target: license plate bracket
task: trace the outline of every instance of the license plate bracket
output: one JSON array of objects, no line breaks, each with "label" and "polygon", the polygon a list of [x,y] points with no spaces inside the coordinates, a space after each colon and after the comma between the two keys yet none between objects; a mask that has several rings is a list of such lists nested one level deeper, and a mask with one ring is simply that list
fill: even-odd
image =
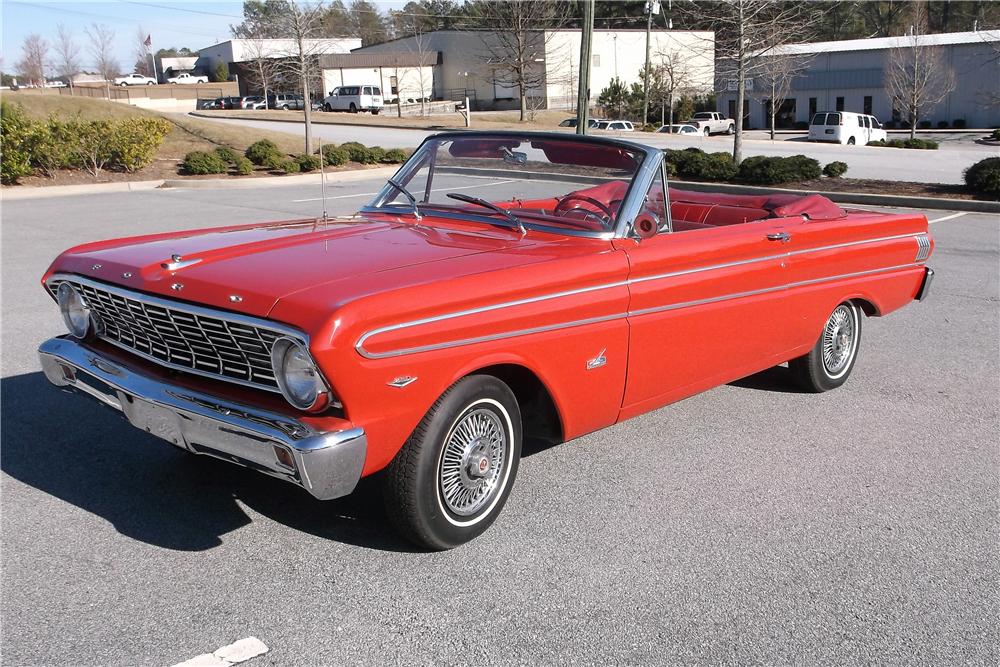
[{"label": "license plate bracket", "polygon": [[130,423],[134,426],[179,447],[186,449],[186,444],[179,421],[179,415],[174,411],[145,400],[133,397],[127,397],[122,402],[124,412]]}]

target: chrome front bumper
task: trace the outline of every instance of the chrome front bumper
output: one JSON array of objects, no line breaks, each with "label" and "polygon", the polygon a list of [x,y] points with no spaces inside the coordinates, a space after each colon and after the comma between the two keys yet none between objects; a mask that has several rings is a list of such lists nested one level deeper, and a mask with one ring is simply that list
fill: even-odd
[{"label": "chrome front bumper", "polygon": [[209,455],[257,470],[300,486],[322,501],[350,494],[359,480],[365,463],[367,444],[365,432],[360,428],[323,433],[295,419],[195,392],[142,374],[104,357],[69,338],[53,338],[42,344],[38,351],[44,373],[51,383],[62,388],[86,394],[106,405],[122,412],[131,424],[193,453]]}]

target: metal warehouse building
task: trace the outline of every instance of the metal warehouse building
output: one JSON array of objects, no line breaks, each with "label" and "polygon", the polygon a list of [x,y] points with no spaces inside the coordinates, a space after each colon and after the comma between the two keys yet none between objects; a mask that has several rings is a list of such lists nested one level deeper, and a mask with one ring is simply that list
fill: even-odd
[{"label": "metal warehouse building", "polygon": [[[773,52],[779,55],[797,55],[812,58],[805,70],[793,80],[790,92],[778,115],[777,127],[789,127],[796,122],[807,122],[816,111],[852,111],[874,115],[883,123],[899,119],[899,115],[893,108],[886,90],[886,72],[892,51],[898,48],[911,48],[914,39],[919,45],[940,47],[944,61],[954,74],[955,87],[945,99],[921,116],[935,127],[943,120],[951,126],[957,118],[963,120],[968,128],[1000,127],[1000,30],[982,31],[823,42],[779,46]],[[744,106],[744,125],[751,128],[766,128],[769,123],[768,101],[764,90],[751,90],[752,81],[748,81],[747,100]],[[736,114],[736,92],[732,80],[721,79],[717,84],[719,110],[733,118]]]}]

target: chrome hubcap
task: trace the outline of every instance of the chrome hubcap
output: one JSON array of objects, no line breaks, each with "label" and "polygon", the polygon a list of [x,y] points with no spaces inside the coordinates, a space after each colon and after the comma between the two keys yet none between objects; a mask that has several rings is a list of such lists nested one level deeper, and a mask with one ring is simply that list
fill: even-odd
[{"label": "chrome hubcap", "polygon": [[826,325],[823,335],[823,361],[826,371],[834,376],[844,370],[851,360],[856,329],[853,312],[847,305],[841,305],[833,312]]},{"label": "chrome hubcap", "polygon": [[498,416],[490,410],[478,409],[470,412],[461,418],[453,428],[446,442],[439,469],[439,482],[442,495],[447,508],[455,514],[467,516],[475,513],[483,507],[491,497],[498,484],[507,456],[507,436]]}]

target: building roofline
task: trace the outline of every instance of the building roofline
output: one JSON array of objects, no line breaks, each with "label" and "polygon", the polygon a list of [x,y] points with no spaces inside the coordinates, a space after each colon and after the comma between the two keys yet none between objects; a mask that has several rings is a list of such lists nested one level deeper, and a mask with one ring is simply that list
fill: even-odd
[{"label": "building roofline", "polygon": [[909,35],[889,37],[846,40],[780,45],[769,52],[778,55],[879,50],[912,46],[914,38],[919,46],[939,46],[963,44],[988,43],[1000,41],[1000,30],[986,30],[965,32],[925,34],[914,37]]}]

